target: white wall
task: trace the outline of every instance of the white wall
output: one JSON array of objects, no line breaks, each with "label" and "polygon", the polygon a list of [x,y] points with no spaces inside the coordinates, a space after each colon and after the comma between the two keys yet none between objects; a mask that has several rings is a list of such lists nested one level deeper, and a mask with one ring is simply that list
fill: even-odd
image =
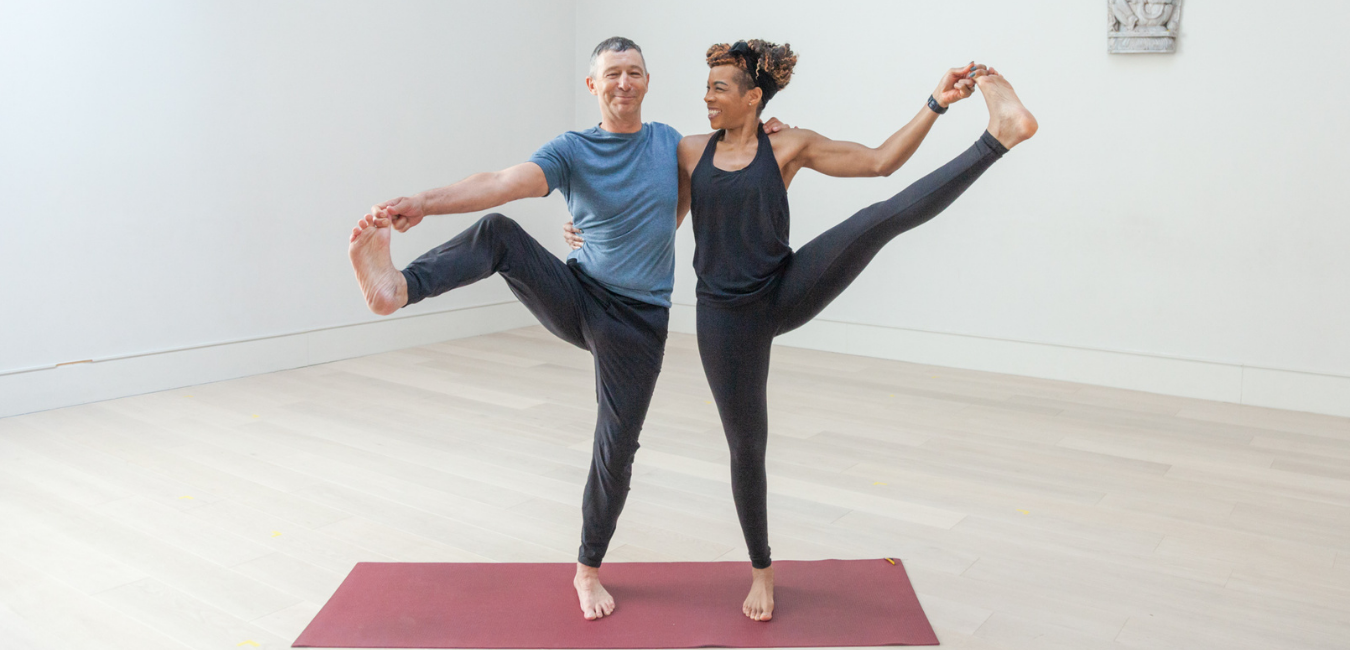
[{"label": "white wall", "polygon": [[[878,143],[917,112],[942,68],[975,58],[998,65],[1041,119],[1042,133],[993,169],[944,216],[894,242],[818,321],[781,340],[790,344],[1350,416],[1350,257],[1344,254],[1350,223],[1340,200],[1350,92],[1334,78],[1350,57],[1338,39],[1350,6],[1324,0],[1270,8],[1252,1],[1188,4],[1176,55],[1108,56],[1099,0],[1016,3],[991,0],[725,3],[529,2],[0,2],[0,197],[6,217],[0,244],[0,416],[288,367],[532,323],[497,279],[409,309],[394,320],[371,317],[359,298],[344,251],[348,226],[373,202],[518,162],[559,131],[596,123],[595,101],[580,84],[593,43],[619,33],[643,44],[654,77],[645,115],[693,134],[707,129],[700,103],[708,44],[755,36],[791,42],[802,55],[796,80],[770,106],[769,113],[839,138]],[[791,191],[797,245],[870,202],[886,197],[967,146],[985,124],[979,97],[949,112],[911,163],[889,179],[845,180],[802,174]],[[399,264],[458,232],[473,216],[439,218],[394,241]],[[542,241],[555,248],[563,205],[557,196],[508,208]],[[680,232],[675,325],[692,329],[692,237]],[[98,363],[51,368],[87,358]]]},{"label": "white wall", "polygon": [[[498,278],[410,308],[402,316],[447,312],[420,323],[381,320],[365,310],[346,255],[348,231],[371,204],[519,162],[573,122],[573,4],[553,1],[295,2],[161,2],[5,2],[0,11],[0,192],[5,216],[0,246],[0,297],[0,416],[241,375],[533,323]],[[432,219],[394,242],[395,264],[403,264],[462,229],[473,215]],[[556,197],[513,205],[510,212],[545,241],[553,243],[566,206]],[[49,369],[60,362],[127,357],[135,359]]]},{"label": "white wall", "polygon": [[[1350,92],[1334,73],[1350,64],[1350,50],[1340,45],[1350,6],[1328,0],[1271,6],[1251,0],[1187,4],[1176,55],[1107,55],[1103,2],[1078,0],[1026,3],[1001,0],[829,2],[692,2],[633,5],[619,1],[583,0],[578,5],[576,46],[579,71],[595,42],[618,32],[642,44],[654,77],[644,116],[692,134],[709,130],[700,101],[707,72],[702,55],[709,44],[756,37],[791,43],[801,56],[792,85],[770,103],[766,114],[840,138],[876,145],[918,111],[944,68],[976,59],[1004,72],[1041,121],[1040,135],[996,165],[945,214],[892,243],[818,322],[780,340],[790,344],[1350,416],[1350,254],[1350,216],[1343,204]],[[802,173],[790,191],[796,247],[870,202],[888,196],[958,153],[979,135],[988,117],[978,95],[944,116],[917,155],[890,179],[843,180]],[[687,227],[680,233],[675,322],[692,328],[692,236]],[[578,115],[594,98],[577,93]]]}]

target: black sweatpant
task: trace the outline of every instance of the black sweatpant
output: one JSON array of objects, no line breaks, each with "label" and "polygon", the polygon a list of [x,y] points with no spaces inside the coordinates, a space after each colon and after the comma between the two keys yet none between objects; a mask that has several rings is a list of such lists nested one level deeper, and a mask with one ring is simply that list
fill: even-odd
[{"label": "black sweatpant", "polygon": [[805,324],[838,296],[863,270],[881,248],[898,235],[933,218],[952,203],[1007,150],[987,131],[975,144],[952,161],[906,188],[896,196],[866,208],[804,245],[790,257],[773,287],[762,299],[729,307],[701,301],[697,305],[697,338],[701,359],[720,414],[731,455],[733,496],[753,567],[764,569],[771,564],[767,530],[767,489],[765,463],[768,423],[766,391],[773,338]]},{"label": "black sweatpant", "polygon": [[500,273],[513,292],[547,329],[569,343],[593,352],[598,408],[591,467],[583,498],[583,526],[578,562],[595,568],[601,564],[627,496],[639,436],[662,364],[670,310],[615,294],[599,284],[574,265],[562,263],[510,218],[491,213],[446,243],[417,258],[402,272],[408,284],[408,305]]}]

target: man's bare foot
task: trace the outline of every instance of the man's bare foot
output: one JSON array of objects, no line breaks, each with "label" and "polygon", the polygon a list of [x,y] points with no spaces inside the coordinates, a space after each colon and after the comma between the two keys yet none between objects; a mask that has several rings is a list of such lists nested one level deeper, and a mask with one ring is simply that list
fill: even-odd
[{"label": "man's bare foot", "polygon": [[390,241],[392,229],[387,219],[378,219],[368,214],[354,228],[350,239],[349,254],[359,283],[369,308],[377,314],[388,315],[407,304],[407,285],[404,276],[393,266],[390,254]]},{"label": "man's bare foot", "polygon": [[1038,129],[1037,121],[1021,102],[1011,86],[1004,77],[991,68],[988,73],[977,78],[976,83],[986,101],[990,116],[988,131],[1002,144],[1009,149],[1032,137]]},{"label": "man's bare foot", "polygon": [[584,618],[588,620],[595,620],[614,613],[615,605],[614,599],[601,584],[598,575],[598,568],[587,566],[578,562],[574,585],[578,594],[580,605]]},{"label": "man's bare foot", "polygon": [[773,567],[771,566],[765,569],[752,569],[752,585],[748,596],[743,605],[743,613],[752,620],[761,621],[771,621],[774,606],[773,593],[774,586]]}]

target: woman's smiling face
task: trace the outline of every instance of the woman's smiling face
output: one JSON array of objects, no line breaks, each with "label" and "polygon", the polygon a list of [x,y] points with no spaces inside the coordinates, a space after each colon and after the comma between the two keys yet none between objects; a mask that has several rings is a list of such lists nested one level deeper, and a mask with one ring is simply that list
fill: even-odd
[{"label": "woman's smiling face", "polygon": [[704,101],[708,110],[708,118],[713,129],[721,129],[741,124],[746,120],[747,113],[755,113],[760,93],[757,89],[748,89],[744,84],[748,75],[736,65],[719,65],[710,69]]}]

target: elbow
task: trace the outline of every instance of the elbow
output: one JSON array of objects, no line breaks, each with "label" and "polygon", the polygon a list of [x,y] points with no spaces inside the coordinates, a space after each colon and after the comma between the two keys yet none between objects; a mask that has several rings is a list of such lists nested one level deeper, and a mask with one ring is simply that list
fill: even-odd
[{"label": "elbow", "polygon": [[904,161],[897,158],[878,156],[873,162],[871,166],[871,175],[875,177],[888,177],[898,169]]},{"label": "elbow", "polygon": [[903,166],[909,156],[904,157],[879,161],[874,168],[874,172],[876,176],[884,177],[888,177]]}]

